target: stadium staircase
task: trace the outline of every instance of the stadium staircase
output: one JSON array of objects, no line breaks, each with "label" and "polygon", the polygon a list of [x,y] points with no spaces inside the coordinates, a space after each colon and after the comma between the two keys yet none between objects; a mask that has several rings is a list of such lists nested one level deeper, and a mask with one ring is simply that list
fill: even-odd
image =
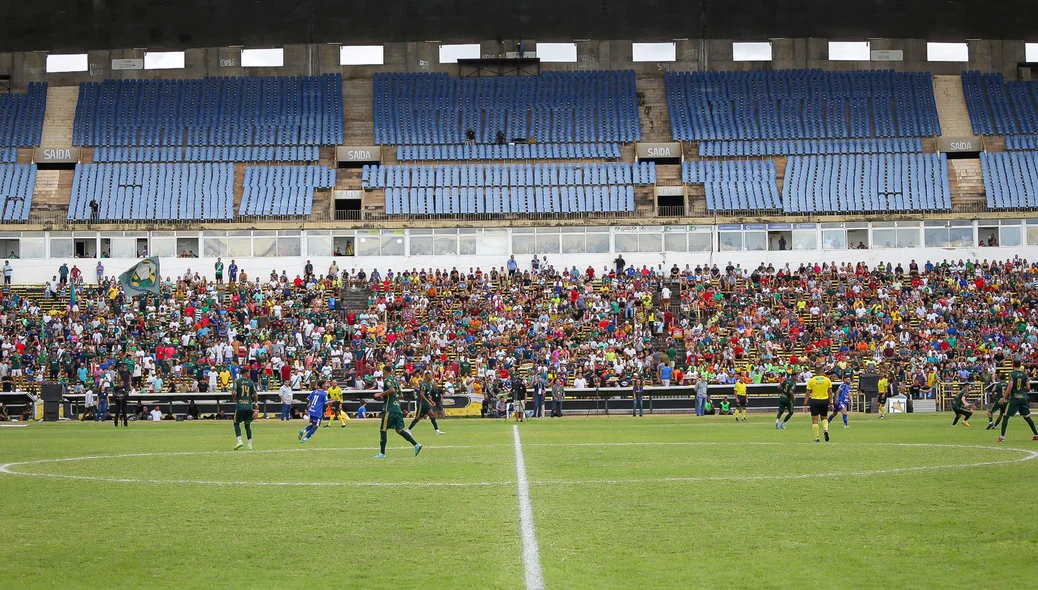
[{"label": "stadium staircase", "polygon": [[954,76],[933,76],[933,85],[935,100],[941,127],[942,135],[960,137],[973,135],[971,123],[963,92],[961,77],[955,74]]},{"label": "stadium staircase", "polygon": [[37,170],[32,207],[32,212],[63,219],[68,213],[72,185],[75,175],[75,170],[45,170]]},{"label": "stadium staircase", "polygon": [[342,86],[343,98],[343,110],[345,115],[344,130],[346,145],[374,145],[373,87],[375,82],[371,79],[351,79],[344,81]]},{"label": "stadium staircase", "polygon": [[673,140],[670,128],[670,119],[666,93],[666,84],[664,76],[656,74],[637,76],[637,92],[640,115],[640,120],[643,142],[669,142]]},{"label": "stadium staircase", "polygon": [[981,164],[979,159],[954,159],[949,161],[949,184],[951,195],[953,211],[970,212],[980,210],[987,207],[986,192]]}]

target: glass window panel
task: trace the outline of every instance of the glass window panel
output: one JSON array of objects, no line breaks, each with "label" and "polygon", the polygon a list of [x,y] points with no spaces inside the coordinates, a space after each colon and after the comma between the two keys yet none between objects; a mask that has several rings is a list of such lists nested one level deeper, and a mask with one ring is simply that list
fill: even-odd
[{"label": "glass window panel", "polygon": [[619,233],[614,236],[615,251],[619,253],[638,252],[638,240],[639,236],[637,234]]},{"label": "glass window panel", "polygon": [[22,238],[20,242],[20,255],[22,259],[37,259],[44,258],[45,249],[44,251],[45,238]]},{"label": "glass window panel", "polygon": [[990,226],[980,226],[978,229],[978,242],[986,246],[994,246],[998,245],[998,240],[999,236],[998,234],[999,228]]},{"label": "glass window panel", "polygon": [[277,236],[277,230],[253,230],[251,235],[255,237],[262,236]]},{"label": "glass window panel", "polygon": [[227,255],[227,239],[222,237],[205,237],[203,240],[203,256],[208,257],[221,257]]},{"label": "glass window panel", "polygon": [[409,240],[410,244],[410,254],[413,256],[417,256],[432,255],[433,251],[433,238],[430,236],[416,236],[412,235]]},{"label": "glass window panel", "polygon": [[380,238],[376,236],[358,236],[356,240],[356,256],[379,256],[381,247],[380,244]]},{"label": "glass window panel", "polygon": [[482,237],[482,245],[479,251],[479,255],[493,255],[502,256],[508,254],[508,236],[507,231],[490,230],[486,230]]},{"label": "glass window panel", "polygon": [[557,232],[554,234],[538,234],[536,243],[538,252],[544,254],[556,254],[560,252],[560,237]]},{"label": "glass window panel", "polygon": [[457,255],[457,249],[458,239],[456,235],[452,236],[436,236],[434,239],[434,251],[436,255]]},{"label": "glass window panel", "polygon": [[969,247],[974,245],[974,232],[972,226],[968,227],[952,227],[949,231],[949,240],[952,246],[957,247]]},{"label": "glass window panel", "polygon": [[920,233],[918,229],[897,229],[897,248],[915,248],[920,247]]},{"label": "glass window panel", "polygon": [[257,237],[253,239],[254,257],[277,257],[277,239],[273,237]]},{"label": "glass window panel", "polygon": [[109,254],[112,258],[136,258],[136,238],[113,238],[111,241],[111,248]]},{"label": "glass window panel", "polygon": [[645,253],[658,253],[663,251],[663,234],[644,234],[639,237],[639,251]]},{"label": "glass window panel", "polygon": [[285,257],[297,257],[301,256],[301,239],[298,237],[279,237],[277,240],[278,255]]},{"label": "glass window panel", "polygon": [[687,234],[681,233],[667,233],[664,237],[664,249],[668,252],[687,252]]},{"label": "glass window panel", "polygon": [[50,254],[52,258],[72,258],[74,253],[73,242],[71,239],[54,239],[52,238],[50,242]]},{"label": "glass window panel", "polygon": [[386,235],[381,237],[381,256],[405,256],[405,244],[403,235]]},{"label": "glass window panel", "polygon": [[792,230],[792,250],[815,250],[818,248],[817,239],[817,232],[814,230]]},{"label": "glass window panel", "polygon": [[227,238],[227,256],[234,258],[237,257],[252,257],[252,238]]},{"label": "glass window panel", "polygon": [[1021,246],[1021,232],[1019,226],[1004,226],[1000,228],[1000,246]]},{"label": "glass window panel", "polygon": [[767,236],[766,232],[746,231],[744,237],[745,249],[748,251],[762,251],[767,249]]},{"label": "glass window panel", "polygon": [[947,247],[951,246],[949,239],[949,234],[947,228],[926,228],[924,231],[924,243],[926,247]]},{"label": "glass window panel", "polygon": [[151,250],[150,254],[153,256],[166,257],[173,257],[177,256],[176,245],[176,238],[152,238],[151,240]]},{"label": "glass window panel", "polygon": [[590,233],[586,235],[586,244],[585,248],[587,253],[591,254],[596,253],[606,253],[610,251],[610,234],[606,233]]},{"label": "glass window panel", "polygon": [[723,232],[719,232],[719,251],[742,251],[743,247],[743,237],[742,232]]},{"label": "glass window panel", "polygon": [[331,256],[333,252],[333,241],[331,236],[327,235],[312,235],[308,235],[308,256]]},{"label": "glass window panel", "polygon": [[1038,226],[1030,225],[1027,228],[1027,241],[1029,245],[1038,245]]},{"label": "glass window panel", "polygon": [[561,236],[561,245],[562,253],[585,253],[585,234],[565,234]]},{"label": "glass window panel", "polygon": [[733,61],[772,61],[772,46],[770,41],[766,42],[733,42]]},{"label": "glass window panel", "polygon": [[478,250],[477,249],[478,240],[479,236],[475,235],[462,235],[459,239],[459,255],[469,256],[476,255]]},{"label": "glass window panel", "polygon": [[691,233],[693,234],[688,234],[689,252],[710,252],[713,247],[712,241],[713,237],[713,233]]},{"label": "glass window panel", "polygon": [[534,235],[517,234],[513,234],[512,239],[512,250],[514,254],[531,254],[535,252],[536,246],[536,239]]},{"label": "glass window panel", "polygon": [[873,229],[872,247],[877,248],[894,248],[896,244],[896,239],[895,230],[891,229]]}]

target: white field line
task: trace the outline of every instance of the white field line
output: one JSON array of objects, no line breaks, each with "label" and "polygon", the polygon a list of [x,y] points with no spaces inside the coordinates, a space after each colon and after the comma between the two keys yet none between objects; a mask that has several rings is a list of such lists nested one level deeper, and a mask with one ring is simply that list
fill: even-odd
[{"label": "white field line", "polygon": [[526,590],[543,590],[545,586],[539,555],[538,545],[535,532],[533,512],[522,446],[518,426],[514,425],[513,432],[518,500],[526,586]]}]

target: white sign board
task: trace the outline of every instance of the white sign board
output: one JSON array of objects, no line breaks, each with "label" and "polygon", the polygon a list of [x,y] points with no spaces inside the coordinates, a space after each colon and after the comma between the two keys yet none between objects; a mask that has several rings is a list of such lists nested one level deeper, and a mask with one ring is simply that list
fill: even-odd
[{"label": "white sign board", "polygon": [[111,68],[113,71],[124,70],[144,70],[144,59],[134,59],[111,59]]},{"label": "white sign board", "polygon": [[870,59],[873,61],[903,61],[903,50],[872,50],[870,53]]}]

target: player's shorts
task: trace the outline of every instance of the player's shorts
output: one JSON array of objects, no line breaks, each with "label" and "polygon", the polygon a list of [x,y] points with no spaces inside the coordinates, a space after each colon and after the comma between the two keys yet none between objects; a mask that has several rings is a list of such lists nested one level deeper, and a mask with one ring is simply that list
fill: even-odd
[{"label": "player's shorts", "polygon": [[250,423],[253,421],[255,413],[253,409],[236,409],[234,416],[234,422],[237,423],[245,422],[246,423]]},{"label": "player's shorts", "polygon": [[846,404],[842,403],[838,403],[835,407],[835,411],[838,412],[844,411],[849,409]]},{"label": "player's shorts", "polygon": [[337,401],[333,401],[331,404],[331,408],[333,415],[337,415],[340,413],[341,409],[341,402]]},{"label": "player's shorts", "polygon": [[953,411],[959,413],[968,413],[970,410],[967,409],[966,406],[962,405],[954,405],[953,403]]},{"label": "player's shorts", "polygon": [[811,399],[809,402],[809,408],[811,416],[827,416],[829,408],[829,404],[828,400],[819,400]]},{"label": "player's shorts", "polygon": [[417,417],[420,418],[430,414],[432,409],[430,405],[422,403],[418,405]]},{"label": "player's shorts", "polygon": [[444,407],[442,399],[439,399],[435,401],[435,407],[438,413],[443,413],[444,409]]},{"label": "player's shorts", "polygon": [[778,405],[780,413],[784,411],[792,411],[793,407],[793,402],[787,401],[780,399]]},{"label": "player's shorts", "polygon": [[403,430],[405,427],[402,413],[395,413],[383,412],[381,427],[381,431],[385,432],[391,430]]},{"label": "player's shorts", "polygon": [[989,412],[993,414],[1001,412],[1005,412],[1007,408],[1007,404],[1003,404],[999,402],[996,402],[991,405]]},{"label": "player's shorts", "polygon": [[747,404],[747,396],[743,395],[736,395],[736,401],[735,406],[745,408]]},{"label": "player's shorts", "polygon": [[310,415],[309,414],[310,424],[313,428],[318,428],[322,421],[322,417],[318,416]]},{"label": "player's shorts", "polygon": [[1007,418],[1012,417],[1018,413],[1022,416],[1029,416],[1030,412],[1027,400],[1015,397],[1014,397],[1009,400],[1006,416]]},{"label": "player's shorts", "polygon": [[885,394],[880,394],[878,397],[878,404],[885,404],[885,403],[887,399],[887,395]]}]

